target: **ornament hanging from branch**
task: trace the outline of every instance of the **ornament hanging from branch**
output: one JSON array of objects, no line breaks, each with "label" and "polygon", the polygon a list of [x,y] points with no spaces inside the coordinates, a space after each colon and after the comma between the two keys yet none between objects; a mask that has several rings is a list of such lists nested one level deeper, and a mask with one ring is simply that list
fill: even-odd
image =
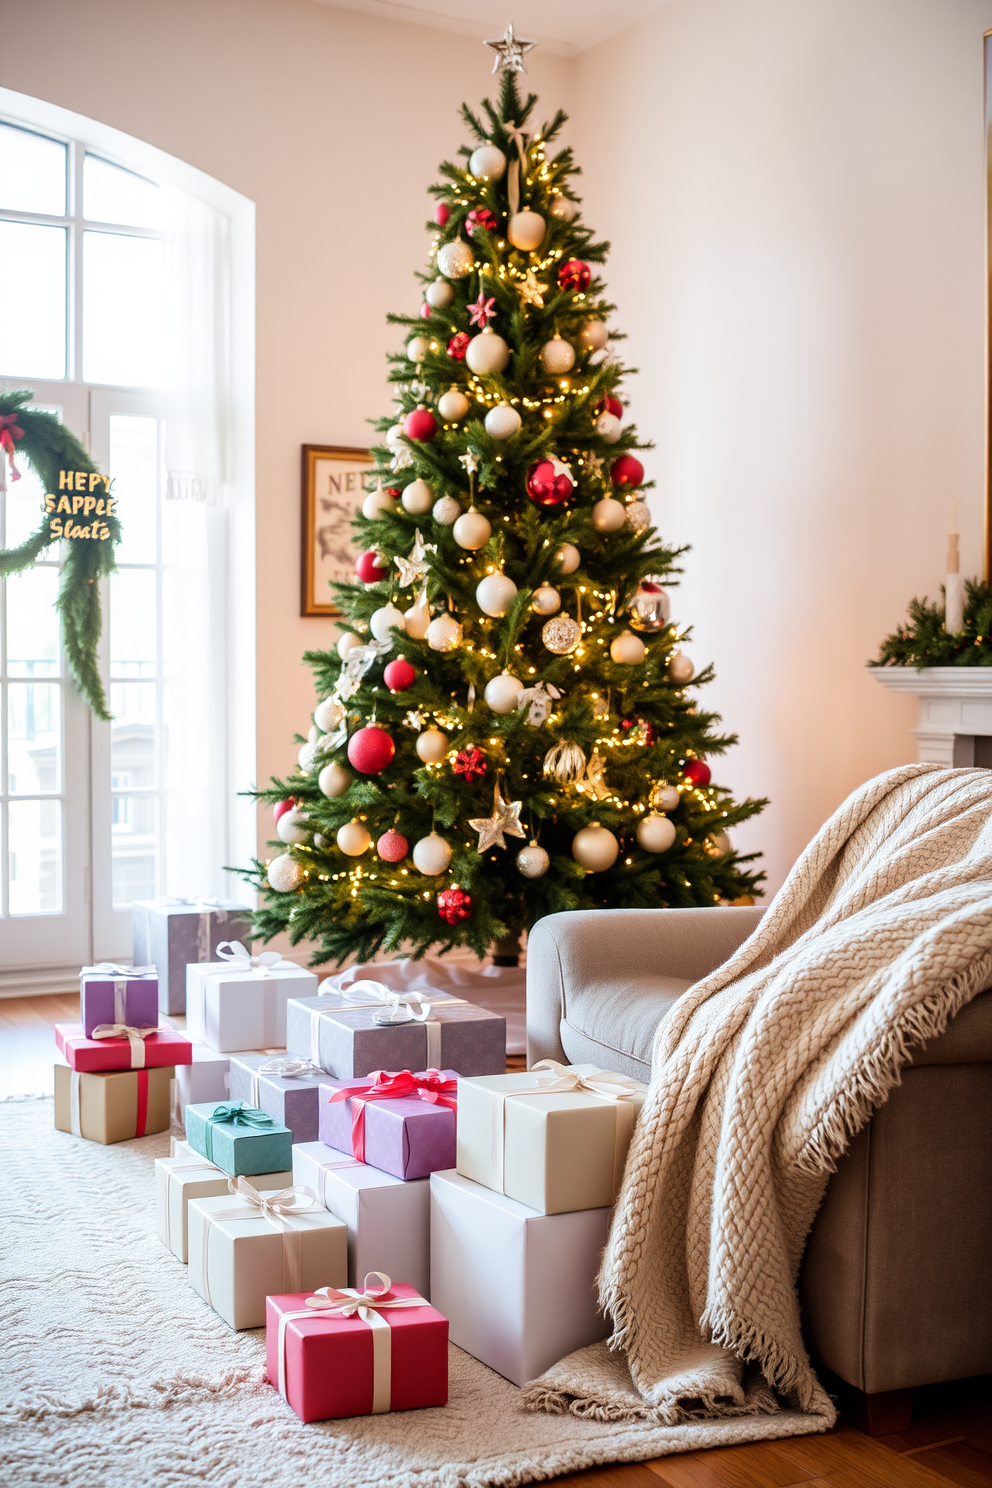
[{"label": "ornament hanging from branch", "polygon": [[502,796],[498,778],[494,788],[493,812],[489,818],[470,819],[469,826],[479,834],[478,853],[482,853],[493,847],[506,848],[505,834],[525,839],[526,834],[519,820],[523,802],[508,802]]},{"label": "ornament hanging from branch", "polygon": [[543,772],[546,777],[555,779],[563,783],[573,783],[581,778],[586,766],[586,755],[580,745],[568,740],[560,739],[546,754],[543,764]]}]

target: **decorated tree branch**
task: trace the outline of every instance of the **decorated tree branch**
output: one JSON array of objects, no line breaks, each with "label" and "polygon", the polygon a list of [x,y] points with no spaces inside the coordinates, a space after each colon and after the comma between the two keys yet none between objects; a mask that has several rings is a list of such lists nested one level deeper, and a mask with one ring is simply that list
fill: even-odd
[{"label": "decorated tree branch", "polygon": [[949,632],[946,622],[946,604],[913,598],[908,607],[908,621],[883,641],[877,658],[868,664],[875,666],[939,667],[956,666],[992,666],[992,590],[986,582],[965,580],[965,598],[959,631]]}]

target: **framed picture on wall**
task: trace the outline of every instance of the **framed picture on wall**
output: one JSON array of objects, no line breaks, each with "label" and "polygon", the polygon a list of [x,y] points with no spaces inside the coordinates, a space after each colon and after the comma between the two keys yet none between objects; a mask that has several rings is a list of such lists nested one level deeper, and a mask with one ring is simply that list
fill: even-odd
[{"label": "framed picture on wall", "polygon": [[365,496],[368,476],[374,463],[367,449],[317,445],[302,445],[302,561],[301,616],[340,617],[330,585],[335,582],[353,582],[355,577],[354,564],[356,555],[353,546],[351,523]]}]

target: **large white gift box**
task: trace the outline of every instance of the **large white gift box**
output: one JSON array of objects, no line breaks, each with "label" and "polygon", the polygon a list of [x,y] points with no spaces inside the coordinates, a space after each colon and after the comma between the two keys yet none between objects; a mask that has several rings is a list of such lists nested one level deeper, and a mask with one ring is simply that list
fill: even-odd
[{"label": "large white gift box", "polygon": [[604,1208],[545,1215],[459,1175],[454,1169],[431,1174],[431,1302],[449,1321],[449,1340],[520,1387],[532,1380],[569,1353],[605,1338],[611,1329],[597,1307],[596,1280],[612,1210]]},{"label": "large white gift box", "polygon": [[319,981],[316,974],[268,951],[254,956],[239,942],[226,942],[217,947],[220,961],[188,964],[186,992],[187,1037],[223,1053],[286,1047],[286,1005],[289,999],[314,996]]},{"label": "large white gift box", "polygon": [[230,1180],[227,1194],[190,1201],[188,1208],[189,1281],[197,1292],[236,1330],[265,1326],[267,1296],[291,1292],[315,1292],[319,1286],[341,1287],[347,1285],[347,1226],[318,1203],[313,1193],[301,1188],[286,1188],[272,1193],[255,1190],[252,1180],[242,1177]]},{"label": "large white gift box", "polygon": [[[221,1169],[208,1161],[185,1143],[178,1143],[176,1156],[156,1159],[157,1232],[162,1241],[184,1264],[188,1258],[188,1207],[190,1200],[212,1197],[229,1193],[228,1175]],[[259,1192],[285,1189],[293,1184],[292,1172],[286,1171],[252,1176],[251,1183]]]},{"label": "large white gift box", "polygon": [[344,1153],[318,1141],[293,1145],[293,1182],[312,1189],[326,1208],[347,1225],[349,1285],[360,1286],[369,1271],[381,1271],[394,1278],[404,1278],[421,1296],[430,1297],[430,1191],[428,1178],[404,1180],[365,1164]]}]

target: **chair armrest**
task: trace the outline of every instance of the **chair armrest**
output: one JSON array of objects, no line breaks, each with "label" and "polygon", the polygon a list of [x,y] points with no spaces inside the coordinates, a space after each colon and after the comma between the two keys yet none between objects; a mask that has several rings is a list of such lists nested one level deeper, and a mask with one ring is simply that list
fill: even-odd
[{"label": "chair armrest", "polygon": [[545,1057],[565,1061],[559,1033],[566,987],[573,990],[583,983],[650,975],[697,980],[720,966],[756,928],[764,909],[756,906],[677,909],[618,909],[559,913],[542,918],[529,934],[527,953],[527,1002],[528,1064]]}]

